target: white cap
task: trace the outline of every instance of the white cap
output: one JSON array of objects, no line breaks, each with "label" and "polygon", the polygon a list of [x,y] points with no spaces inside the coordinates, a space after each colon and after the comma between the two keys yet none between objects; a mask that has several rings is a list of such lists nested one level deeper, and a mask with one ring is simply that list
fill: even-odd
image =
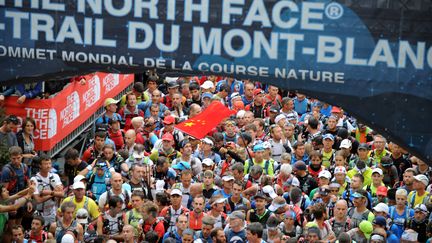
[{"label": "white cap", "polygon": [[87,224],[88,222],[89,215],[87,210],[83,208],[81,208],[77,211],[76,216],[77,222],[80,224]]},{"label": "white cap", "polygon": [[346,168],[342,166],[337,166],[334,171],[334,174],[343,173],[343,174],[347,174]]},{"label": "white cap", "polygon": [[83,182],[79,181],[75,182],[74,181],[73,187],[74,191],[76,189],[84,189],[86,188]]},{"label": "white cap", "polygon": [[246,112],[243,110],[239,110],[236,115],[236,118],[243,118],[244,117]]},{"label": "white cap", "polygon": [[178,79],[178,77],[166,77],[165,80],[167,83],[174,82],[176,82]]},{"label": "white cap", "polygon": [[269,194],[269,196],[273,199],[277,197],[278,196],[275,192],[272,186],[270,185],[266,185],[268,186],[264,186],[262,190],[263,190],[264,193]]},{"label": "white cap", "polygon": [[133,158],[136,159],[142,159],[144,156],[144,152],[142,152],[134,151],[133,154]]},{"label": "white cap", "polygon": [[175,188],[176,189],[172,189],[170,195],[178,195],[182,196],[182,193],[179,189]]},{"label": "white cap", "polygon": [[61,240],[61,243],[74,243],[75,241],[74,236],[72,236],[72,235],[68,233],[64,235]]},{"label": "white cap", "polygon": [[209,158],[205,158],[202,162],[202,164],[204,164],[208,166],[213,166],[214,164],[213,160]]},{"label": "white cap", "polygon": [[387,214],[387,216],[389,212],[389,208],[387,204],[383,203],[378,203],[373,209],[374,211],[379,212],[383,212]]},{"label": "white cap", "polygon": [[222,180],[225,181],[235,180],[235,178],[231,175],[226,175],[222,177]]},{"label": "white cap", "polygon": [[342,140],[342,141],[339,147],[341,148],[345,148],[347,149],[351,148],[352,144],[352,143],[349,139],[346,139]]},{"label": "white cap", "polygon": [[276,124],[281,120],[285,118],[286,120],[286,116],[283,114],[278,114],[280,115],[276,116],[275,121]]},{"label": "white cap", "polygon": [[78,182],[84,179],[86,179],[86,177],[82,175],[78,174],[80,175],[75,176],[74,179],[74,183]]},{"label": "white cap", "polygon": [[202,139],[202,143],[203,141],[205,143],[213,146],[214,145],[213,141],[206,137],[207,138]]},{"label": "white cap", "polygon": [[425,175],[421,174],[414,176],[414,179],[421,182],[426,186],[428,186],[429,182],[429,180]]},{"label": "white cap", "polygon": [[223,197],[221,197],[219,198],[212,203],[211,205],[216,204],[223,203],[227,200]]},{"label": "white cap", "polygon": [[318,174],[318,178],[324,177],[328,179],[332,178],[331,177],[331,173],[327,170],[323,170]]},{"label": "white cap", "polygon": [[211,81],[208,80],[204,82],[201,86],[202,89],[210,89],[214,88],[214,83]]},{"label": "white cap", "polygon": [[374,168],[372,171],[372,175],[374,173],[379,173],[382,177],[383,173],[382,169],[378,168]]}]

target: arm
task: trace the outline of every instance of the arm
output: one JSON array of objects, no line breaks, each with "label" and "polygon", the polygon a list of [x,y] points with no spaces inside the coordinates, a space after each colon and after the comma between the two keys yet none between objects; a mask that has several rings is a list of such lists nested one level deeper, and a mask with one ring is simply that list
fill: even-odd
[{"label": "arm", "polygon": [[97,235],[103,235],[103,219],[101,215],[99,218],[98,216],[97,223]]},{"label": "arm", "polygon": [[18,200],[17,200],[15,204],[11,205],[0,205],[0,213],[15,211],[22,207],[23,206],[30,200],[31,200],[31,196],[27,195],[26,197],[21,198]]},{"label": "arm", "polygon": [[84,232],[83,228],[81,224],[77,224],[77,230],[78,234],[77,236],[78,242],[83,242],[83,236]]}]

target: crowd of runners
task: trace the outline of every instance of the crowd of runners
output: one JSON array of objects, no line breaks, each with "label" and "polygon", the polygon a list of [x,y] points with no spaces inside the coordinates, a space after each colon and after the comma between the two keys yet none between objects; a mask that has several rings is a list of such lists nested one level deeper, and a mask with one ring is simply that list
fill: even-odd
[{"label": "crowd of runners", "polygon": [[[206,243],[317,242],[428,242],[432,234],[431,169],[427,163],[411,155],[399,145],[388,140],[348,114],[339,106],[330,105],[302,94],[253,81],[213,76],[201,77],[159,78],[154,74],[134,83],[132,90],[118,100],[110,97],[104,101],[105,113],[96,121],[94,136],[83,153],[71,147],[64,154],[64,167],[44,153],[34,149],[33,133],[37,123],[31,118],[18,118],[12,114],[6,117],[0,128],[0,141],[9,150],[1,156],[6,158],[7,164],[2,165],[0,191],[0,234],[5,242],[128,242]],[[176,129],[175,125],[197,116],[213,102],[220,102],[237,113],[211,129],[205,138],[198,139]],[[0,96],[0,103],[11,95],[18,95],[20,103],[43,94],[38,85],[28,87],[8,86]]]}]

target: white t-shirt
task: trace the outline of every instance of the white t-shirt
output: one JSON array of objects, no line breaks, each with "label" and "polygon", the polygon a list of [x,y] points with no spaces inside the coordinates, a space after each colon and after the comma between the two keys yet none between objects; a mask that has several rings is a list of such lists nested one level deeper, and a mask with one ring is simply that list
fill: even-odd
[{"label": "white t-shirt", "polygon": [[[122,188],[122,193],[119,195],[118,195],[123,201],[122,209],[125,209],[127,205],[126,204],[126,199],[127,197],[130,203],[131,201],[131,194],[130,190],[125,190],[127,189]],[[108,191],[107,191],[103,193],[99,198],[98,204],[100,208],[104,207],[107,203]],[[112,189],[110,189],[110,196],[112,196],[117,195],[113,193]]]},{"label": "white t-shirt", "polygon": [[[48,177],[44,177],[38,173],[36,175],[30,179],[35,183],[36,187],[34,194],[35,195],[39,195],[41,190],[54,190],[57,186],[62,185],[59,175],[49,172]],[[46,201],[37,205],[37,210],[43,215],[41,216],[46,216],[55,215],[57,210],[56,202],[52,199],[50,199]]]}]

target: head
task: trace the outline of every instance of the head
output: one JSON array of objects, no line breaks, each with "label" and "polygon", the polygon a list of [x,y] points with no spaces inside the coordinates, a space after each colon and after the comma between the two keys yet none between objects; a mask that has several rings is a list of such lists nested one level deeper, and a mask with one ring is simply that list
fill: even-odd
[{"label": "head", "polygon": [[138,209],[140,209],[143,205],[145,197],[144,193],[141,191],[136,190],[136,191],[133,192],[131,196],[131,200],[133,208]]},{"label": "head", "polygon": [[135,142],[136,138],[136,132],[132,129],[131,129],[125,132],[125,144],[129,147],[133,146]]},{"label": "head", "polygon": [[361,197],[355,197],[353,201],[355,207],[361,208],[366,206],[367,200],[367,192],[362,189],[358,190],[357,189],[357,193],[361,194]]},{"label": "head", "polygon": [[205,238],[209,237],[214,227],[215,222],[216,223],[214,218],[210,216],[207,215],[203,217],[202,222],[202,233],[204,237]]},{"label": "head", "polygon": [[123,179],[120,173],[114,173],[111,178],[110,181],[111,181],[111,185],[114,190],[121,190],[123,182]]},{"label": "head", "polygon": [[373,143],[376,150],[381,151],[385,148],[386,143],[386,139],[381,135],[376,135],[375,134]]},{"label": "head", "polygon": [[16,225],[12,227],[12,238],[14,242],[20,243],[24,241],[24,228],[20,225]]},{"label": "head", "polygon": [[126,105],[129,107],[135,107],[137,104],[137,97],[135,93],[133,92],[129,92],[131,93],[126,94]]},{"label": "head", "polygon": [[34,119],[29,117],[27,117],[23,122],[23,131],[24,133],[33,135],[34,130],[36,126],[36,123]]},{"label": "head", "polygon": [[34,215],[33,218],[31,225],[31,231],[34,233],[40,233],[44,226],[45,222],[44,218],[38,215]]},{"label": "head", "polygon": [[46,153],[42,153],[40,156],[40,171],[47,173],[51,171],[52,167],[52,163],[51,159]]},{"label": "head", "polygon": [[176,220],[176,225],[177,229],[182,231],[186,230],[187,227],[189,222],[188,221],[188,217],[186,215],[182,214],[178,216]]},{"label": "head", "polygon": [[396,191],[396,205],[400,207],[405,207],[407,202],[407,196],[408,194],[406,190],[402,188],[401,188]]},{"label": "head", "polygon": [[7,118],[3,123],[3,128],[4,128],[6,132],[11,132],[16,131],[16,130],[20,123],[19,119],[15,115],[11,115],[7,117]]},{"label": "head", "polygon": [[112,196],[111,196],[108,202],[108,206],[110,211],[112,215],[116,215],[122,211],[122,207],[124,202],[119,196],[114,195]]},{"label": "head", "polygon": [[20,166],[20,165],[22,161],[22,151],[21,147],[17,146],[13,146],[9,148],[9,155],[12,166],[13,164],[16,167]]},{"label": "head", "polygon": [[188,229],[185,229],[182,233],[182,243],[192,243],[194,240],[194,231],[190,229],[186,228]]},{"label": "head", "polygon": [[74,167],[78,166],[80,162],[81,162],[80,157],[78,150],[74,149],[75,148],[71,148],[66,151],[64,158],[66,162],[67,163],[71,166]]},{"label": "head", "polygon": [[210,234],[212,239],[214,243],[226,243],[226,237],[223,229],[221,228],[216,228],[212,230],[211,234]]},{"label": "head", "polygon": [[414,180],[415,170],[411,168],[407,168],[403,174],[403,180],[404,184],[408,186],[412,186],[414,182]]},{"label": "head", "polygon": [[189,118],[193,118],[194,117],[202,112],[202,109],[200,105],[194,103],[190,105],[189,114]]},{"label": "head", "polygon": [[348,208],[347,201],[342,199],[341,199],[337,201],[333,210],[334,210],[334,214],[336,218],[344,218],[346,216]]},{"label": "head", "polygon": [[105,143],[106,133],[107,132],[105,132],[100,131],[95,133],[94,144],[95,148],[100,151],[103,147]]},{"label": "head", "polygon": [[246,235],[247,240],[252,243],[256,242],[260,242],[262,238],[263,232],[263,227],[260,223],[256,222],[249,224],[246,229],[247,234]]},{"label": "head", "polygon": [[134,238],[134,227],[132,225],[126,224],[128,225],[124,225],[123,227],[122,234],[123,232],[123,237],[125,241],[132,241]]},{"label": "head", "polygon": [[364,178],[362,174],[355,174],[352,179],[351,182],[351,188],[355,190],[363,188]]},{"label": "head", "polygon": [[63,219],[63,220],[68,222],[72,221],[74,217],[73,216],[74,212],[76,207],[74,203],[70,201],[67,202],[63,203],[62,203],[60,208]]}]

